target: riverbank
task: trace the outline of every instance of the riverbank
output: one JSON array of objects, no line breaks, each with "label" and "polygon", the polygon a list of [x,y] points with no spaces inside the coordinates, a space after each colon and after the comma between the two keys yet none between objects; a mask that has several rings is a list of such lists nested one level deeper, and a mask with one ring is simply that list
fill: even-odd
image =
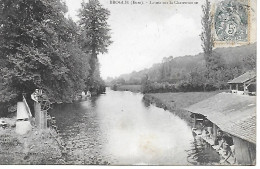
[{"label": "riverbank", "polygon": [[116,87],[116,91],[130,91],[136,93],[141,92],[141,85],[120,85]]},{"label": "riverbank", "polygon": [[151,93],[145,94],[143,100],[148,103],[154,104],[158,107],[163,108],[166,110],[168,110],[177,115],[182,119],[186,121],[190,124],[192,123],[192,119],[189,112],[182,109],[184,108],[201,101],[217,94],[222,92],[224,91],[215,91],[213,92],[191,92],[165,93]]},{"label": "riverbank", "polygon": [[2,120],[9,124],[7,128],[0,128],[0,165],[20,164],[18,165],[25,164],[65,164],[65,158],[64,149],[62,149],[61,140],[56,131],[52,129],[39,130],[35,128],[32,129],[32,131],[24,135],[20,135],[16,134],[15,129],[15,119],[3,118]]}]

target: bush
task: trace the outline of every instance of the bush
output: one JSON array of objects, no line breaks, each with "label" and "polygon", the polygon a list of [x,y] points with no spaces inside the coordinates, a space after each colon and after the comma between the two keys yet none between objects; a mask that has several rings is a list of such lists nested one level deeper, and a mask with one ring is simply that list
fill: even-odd
[{"label": "bush", "polygon": [[175,84],[171,84],[167,82],[161,83],[153,82],[155,83],[149,82],[147,82],[142,85],[142,93],[158,93],[173,92],[178,92],[177,88],[176,90],[176,86]]},{"label": "bush", "polygon": [[184,81],[179,83],[180,84],[171,84],[167,82],[160,83],[147,81],[142,84],[142,88],[141,89],[142,93],[157,93],[176,92],[195,92],[210,91],[214,91],[220,89],[227,89],[228,87],[228,85],[222,85],[219,89],[216,84],[212,83],[207,83],[195,84]]}]

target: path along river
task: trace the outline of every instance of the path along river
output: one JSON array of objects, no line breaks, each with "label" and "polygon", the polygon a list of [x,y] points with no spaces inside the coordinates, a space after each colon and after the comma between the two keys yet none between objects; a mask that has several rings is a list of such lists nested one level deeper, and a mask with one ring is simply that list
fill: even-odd
[{"label": "path along river", "polygon": [[68,163],[75,164],[95,164],[130,165],[210,165],[218,164],[219,158],[217,154],[203,142],[194,139],[191,131],[191,127],[183,120],[169,111],[144,103],[142,94],[125,91],[113,91],[108,88],[106,94],[78,103],[57,105],[51,112],[51,115],[56,117],[57,125],[61,135],[68,149]]}]

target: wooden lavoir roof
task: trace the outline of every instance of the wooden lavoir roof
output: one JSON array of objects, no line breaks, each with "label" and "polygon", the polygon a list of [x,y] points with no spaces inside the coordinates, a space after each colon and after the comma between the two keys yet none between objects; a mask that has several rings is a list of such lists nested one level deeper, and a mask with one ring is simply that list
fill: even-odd
[{"label": "wooden lavoir roof", "polygon": [[249,71],[228,82],[230,84],[239,83],[243,83],[248,81],[254,78],[256,78],[256,72],[252,70],[253,71]]},{"label": "wooden lavoir roof", "polygon": [[190,106],[185,109],[193,113],[200,114],[204,115],[208,119],[215,124],[224,131],[255,144],[256,142],[256,97],[254,96],[240,95],[228,93],[221,93],[212,97]]}]

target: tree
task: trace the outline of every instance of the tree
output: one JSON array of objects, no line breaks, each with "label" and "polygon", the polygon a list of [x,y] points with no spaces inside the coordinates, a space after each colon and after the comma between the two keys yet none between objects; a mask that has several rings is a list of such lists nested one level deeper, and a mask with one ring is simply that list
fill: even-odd
[{"label": "tree", "polygon": [[96,65],[95,68],[96,66],[93,76],[93,86],[90,91],[93,93],[91,94],[100,94],[105,92],[105,83],[103,79],[101,78],[100,73],[100,65],[97,59]]},{"label": "tree", "polygon": [[252,70],[256,68],[256,54],[253,54],[249,55],[244,58],[243,57],[243,62],[245,69],[250,70]]},{"label": "tree", "polygon": [[0,0],[0,60],[1,58],[0,71],[4,87],[0,91],[1,102],[14,102],[18,100],[22,93],[27,93],[29,96],[37,87],[45,90],[52,101],[56,101],[71,102],[75,94],[86,87],[83,80],[88,76],[88,55],[81,50],[81,46],[78,43],[79,36],[77,32],[78,28],[73,21],[64,17],[66,10],[66,5],[59,0]]},{"label": "tree", "polygon": [[195,68],[190,72],[188,77],[189,79],[188,78],[188,82],[192,87],[194,92],[195,91],[205,91],[205,87],[206,81],[204,74],[205,73],[204,70],[200,69],[197,67]]},{"label": "tree", "polygon": [[149,93],[149,92],[151,89],[151,80],[150,82],[149,77],[146,73],[145,76],[142,78],[141,83],[141,89],[142,93]]},{"label": "tree", "polygon": [[213,51],[213,43],[212,26],[211,5],[209,1],[210,0],[206,0],[205,4],[203,5],[202,6],[202,10],[203,14],[201,22],[202,22],[202,32],[201,34],[202,46],[204,53],[204,57],[206,65],[206,74],[205,72],[206,79],[206,83],[216,87],[219,89],[222,87],[225,82],[225,76],[223,76],[224,73],[226,69],[226,65],[224,60],[222,59],[218,53],[214,52]]},{"label": "tree", "polygon": [[212,57],[213,44],[212,27],[212,22],[211,9],[211,5],[209,1],[210,0],[206,0],[206,2],[203,6],[202,4],[202,10],[203,14],[201,22],[202,24],[202,32],[201,34],[202,46],[204,53],[204,58],[206,62],[206,68],[209,68],[211,63],[210,60]]},{"label": "tree", "polygon": [[[50,18],[46,17],[52,14],[49,7],[51,5],[41,1],[31,1],[21,0],[17,1],[13,0],[8,1],[6,0],[2,0],[0,6],[0,16],[1,14],[0,23],[1,27],[0,32],[0,51],[3,64],[1,68],[1,73],[4,79],[6,90],[2,91],[4,96],[8,96],[3,101],[8,101],[14,99],[23,92],[29,92],[39,86],[41,81],[41,72],[43,75],[43,70],[48,71],[52,67],[50,55],[53,48],[46,48],[48,41],[52,35],[52,31],[48,25]],[[48,30],[48,34],[44,33]]]},{"label": "tree", "polygon": [[94,77],[93,77],[96,67],[97,58],[98,54],[102,53],[102,54],[107,52],[107,47],[113,42],[109,39],[111,38],[109,32],[110,31],[109,26],[107,22],[110,13],[107,9],[103,8],[99,1],[97,0],[89,0],[89,2],[85,3],[86,2],[82,2],[82,8],[79,13],[80,20],[79,23],[81,31],[82,39],[81,43],[83,51],[91,55],[89,62],[90,64],[89,76],[87,81],[88,85],[93,85]]}]

